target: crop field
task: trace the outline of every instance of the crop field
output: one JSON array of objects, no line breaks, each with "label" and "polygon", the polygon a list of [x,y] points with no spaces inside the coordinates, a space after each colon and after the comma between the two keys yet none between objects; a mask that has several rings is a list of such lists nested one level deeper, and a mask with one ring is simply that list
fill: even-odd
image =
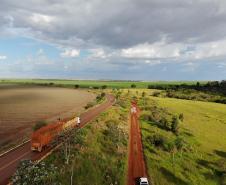
[{"label": "crop field", "polygon": [[[133,83],[136,87],[137,88],[147,88],[149,84],[150,85],[178,85],[186,83],[184,84],[192,85],[196,84],[196,81],[148,81],[105,81],[97,80],[99,81],[91,80],[63,80],[39,79],[3,79],[5,80],[0,80],[0,83],[7,83],[26,84],[48,84],[52,83],[52,85],[59,85],[66,86],[70,87],[76,85],[80,85],[78,86],[82,88],[99,87],[106,86],[109,88],[130,88]],[[203,81],[199,83],[202,84],[206,83],[207,82]]]},{"label": "crop field", "polygon": [[23,139],[27,137],[31,132],[33,126],[37,121],[42,120],[46,120],[47,122],[51,122],[55,121],[59,118],[68,118],[74,116],[83,110],[84,106],[95,99],[95,94],[87,92],[86,90],[80,90],[60,88],[38,87],[24,87],[16,85],[0,85],[0,142],[1,150],[5,146],[11,144],[19,139]]},{"label": "crop field", "polygon": [[[226,183],[226,120],[226,105],[213,103],[188,100],[182,100],[170,98],[158,98],[149,96],[146,101],[147,107],[159,107],[157,112],[155,108],[155,114],[161,117],[163,111],[176,115],[183,114],[183,121],[180,121],[179,126],[179,130],[176,134],[151,121],[147,121],[141,120],[142,134],[142,138],[144,147],[144,151],[150,177],[151,177],[155,185],[170,185],[177,184],[184,185],[195,184],[218,185]],[[158,142],[156,144],[156,137]],[[153,143],[153,137],[155,140]]]}]

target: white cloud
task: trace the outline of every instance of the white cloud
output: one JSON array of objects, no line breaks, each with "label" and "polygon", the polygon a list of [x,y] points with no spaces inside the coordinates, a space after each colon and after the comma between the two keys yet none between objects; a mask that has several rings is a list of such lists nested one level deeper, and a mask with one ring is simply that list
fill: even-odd
[{"label": "white cloud", "polygon": [[32,21],[37,24],[44,24],[42,23],[50,24],[54,19],[52,16],[46,15],[41,14],[33,13],[30,18],[31,20]]},{"label": "white cloud", "polygon": [[152,66],[155,65],[161,64],[161,61],[159,60],[145,60],[145,63]]},{"label": "white cloud", "polygon": [[0,60],[3,60],[7,59],[7,56],[3,55],[0,55]]},{"label": "white cloud", "polygon": [[65,49],[65,51],[61,53],[61,57],[69,58],[78,57],[80,54],[80,50],[74,49]]},{"label": "white cloud", "polygon": [[180,55],[179,51],[180,51],[177,44],[166,44],[165,41],[161,41],[153,44],[146,43],[142,44],[126,49],[122,49],[121,52],[121,56],[127,58],[172,58],[179,57]]},{"label": "white cloud", "polygon": [[105,52],[102,48],[97,48],[95,49],[91,49],[90,48],[91,54],[92,52],[91,57],[98,58],[106,58],[107,56]]},{"label": "white cloud", "polygon": [[145,59],[173,59],[182,61],[193,60],[198,60],[226,56],[226,40],[223,40],[196,44],[176,43],[172,43],[170,44],[164,41],[157,42],[153,44],[146,43],[135,46],[130,48],[124,49],[121,50],[121,56],[126,58]]}]

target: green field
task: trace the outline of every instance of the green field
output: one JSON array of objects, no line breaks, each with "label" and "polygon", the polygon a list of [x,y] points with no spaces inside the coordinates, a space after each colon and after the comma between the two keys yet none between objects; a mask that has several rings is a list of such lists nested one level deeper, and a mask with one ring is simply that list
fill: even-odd
[{"label": "green field", "polygon": [[[186,83],[184,84],[192,85],[196,84],[197,81],[148,81],[106,81],[96,80],[98,81],[92,80],[61,80],[55,79],[57,80],[45,79],[2,79],[1,81],[0,79],[0,83],[7,83],[26,84],[48,84],[53,83],[53,85],[71,86],[78,85],[82,88],[99,87],[101,87],[105,85],[109,88],[130,88],[132,84],[136,84],[136,88],[147,88],[149,84],[150,85],[178,85]],[[200,83],[202,84],[207,83],[204,81]]]},{"label": "green field", "polygon": [[[187,100],[183,100],[168,98],[164,98],[148,97],[147,103],[150,107],[154,100],[155,106],[166,108],[167,111],[175,115],[184,114],[184,121],[180,123],[179,134],[175,134],[158,127],[153,122],[143,121],[141,123],[144,148],[149,174],[155,185],[171,185],[175,184],[186,185],[221,185],[226,184],[226,109],[226,105],[207,102],[203,102]],[[153,146],[150,142],[149,138],[157,133],[168,139],[167,144],[172,143],[178,137],[183,139],[183,149],[177,149],[173,148],[172,150],[168,151],[160,147]]]}]

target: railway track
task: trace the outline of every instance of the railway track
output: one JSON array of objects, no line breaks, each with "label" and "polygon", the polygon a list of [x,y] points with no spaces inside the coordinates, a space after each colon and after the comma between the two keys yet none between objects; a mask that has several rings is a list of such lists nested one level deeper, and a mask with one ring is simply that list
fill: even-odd
[{"label": "railway track", "polygon": [[[27,159],[35,161],[37,161],[44,158],[48,153],[49,153],[54,149],[50,147],[45,150],[44,151],[39,153],[37,152],[32,152],[30,148],[31,144],[29,140],[28,142],[21,145],[9,151],[0,157],[0,185],[5,185],[9,183],[10,178],[15,172],[18,165],[21,160]],[[92,108],[86,112],[85,112],[80,116],[81,120],[81,124],[80,124],[79,128],[81,128],[86,125],[86,124],[108,108],[112,106],[114,104],[115,100],[114,96],[108,94],[107,96],[106,94],[107,101],[96,107]]]}]

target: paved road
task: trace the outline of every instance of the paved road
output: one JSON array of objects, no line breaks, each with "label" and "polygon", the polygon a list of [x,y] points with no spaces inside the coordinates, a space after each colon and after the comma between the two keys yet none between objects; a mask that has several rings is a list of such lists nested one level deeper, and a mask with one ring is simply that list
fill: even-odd
[{"label": "paved road", "polygon": [[[4,185],[8,183],[10,178],[15,171],[20,161],[24,159],[37,160],[44,156],[46,154],[52,149],[48,148],[44,151],[40,153],[31,151],[30,148],[31,143],[29,142],[25,144],[0,157],[0,185]],[[82,127],[87,123],[93,119],[108,108],[113,104],[115,100],[113,96],[111,95],[106,95],[107,99],[107,101],[100,105],[91,109],[86,112],[85,112],[80,116],[81,120],[80,128],[81,127]]]},{"label": "paved road", "polygon": [[128,166],[128,168],[127,185],[135,185],[136,183],[136,179],[140,177],[147,177],[147,173],[145,163],[143,154],[143,150],[141,136],[141,132],[140,130],[138,118],[139,110],[136,104],[132,104],[131,111],[131,115],[130,120],[131,118],[130,133],[129,153]]}]

